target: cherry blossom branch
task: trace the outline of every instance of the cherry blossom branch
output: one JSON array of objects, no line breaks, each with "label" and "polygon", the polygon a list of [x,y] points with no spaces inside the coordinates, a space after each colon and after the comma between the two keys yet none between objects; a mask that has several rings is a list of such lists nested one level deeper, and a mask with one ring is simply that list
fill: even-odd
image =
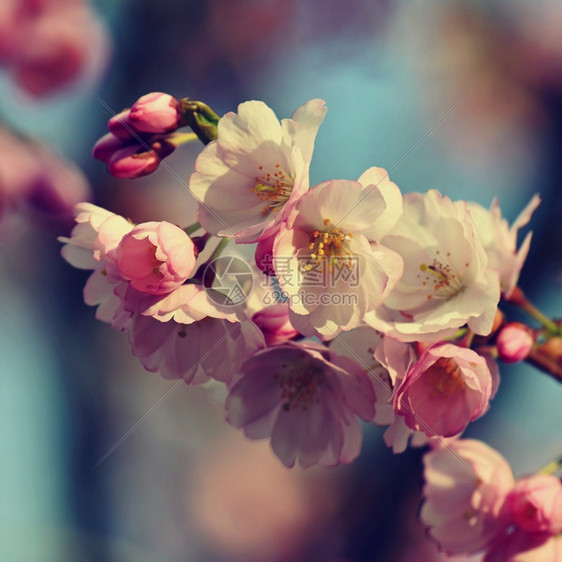
[{"label": "cherry blossom branch", "polygon": [[511,294],[507,301],[508,302],[516,305],[523,309],[527,314],[536,320],[553,335],[562,336],[562,329],[553,321],[536,308],[527,298],[520,287],[516,287]]},{"label": "cherry blossom branch", "polygon": [[534,347],[529,355],[525,360],[543,372],[551,376],[562,384],[562,338],[558,337],[554,337],[542,344]]}]

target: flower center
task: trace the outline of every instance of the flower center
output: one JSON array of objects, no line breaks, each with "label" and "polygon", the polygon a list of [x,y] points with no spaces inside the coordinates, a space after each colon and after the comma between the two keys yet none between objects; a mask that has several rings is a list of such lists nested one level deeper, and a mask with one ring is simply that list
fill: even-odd
[{"label": "flower center", "polygon": [[[424,263],[420,264],[419,268],[422,273],[416,275],[421,282],[422,286],[427,288],[431,291],[427,295],[427,299],[429,300],[434,298],[448,300],[459,294],[464,288],[462,281],[459,275],[453,272],[450,265],[446,262],[436,258],[435,257],[430,265]],[[447,258],[451,252],[447,252]],[[436,254],[441,253],[437,250]]]},{"label": "flower center", "polygon": [[309,367],[297,374],[294,368],[290,368],[287,374],[274,374],[274,379],[277,383],[281,391],[282,407],[283,411],[288,411],[300,408],[302,412],[307,410],[310,405],[320,403],[317,395],[317,390],[322,384],[324,378],[321,372],[316,367],[307,366]]},{"label": "flower center", "polygon": [[262,215],[266,215],[271,211],[278,212],[289,198],[292,192],[294,182],[294,178],[289,175],[281,169],[280,164],[276,163],[274,172],[264,171],[263,166],[258,167],[258,173],[255,177],[256,184],[249,190],[255,193],[260,201],[265,203],[264,207],[261,212]]},{"label": "flower center", "polygon": [[461,391],[465,388],[465,384],[461,369],[455,361],[448,358],[441,357],[424,373],[425,382],[433,389],[435,395],[442,397],[448,397],[460,390]]},{"label": "flower center", "polygon": [[[313,270],[323,272],[327,269],[332,272],[334,267],[345,268],[343,267],[351,268],[352,264],[351,253],[348,249],[348,241],[353,237],[353,233],[346,233],[341,231],[336,227],[332,226],[324,231],[315,229],[312,233],[309,240],[309,247],[310,253],[304,268],[307,272]],[[324,219],[324,225],[328,227],[331,223],[330,219]]]}]

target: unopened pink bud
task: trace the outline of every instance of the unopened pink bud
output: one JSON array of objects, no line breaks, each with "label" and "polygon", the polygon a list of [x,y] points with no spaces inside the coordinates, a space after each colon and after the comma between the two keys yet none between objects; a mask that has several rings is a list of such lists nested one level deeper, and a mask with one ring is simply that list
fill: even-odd
[{"label": "unopened pink bud", "polygon": [[507,500],[510,511],[514,521],[522,530],[533,533],[538,532],[545,532],[556,534],[562,532],[562,483],[554,475],[537,474],[526,478],[519,479],[510,493]]},{"label": "unopened pink bud", "polygon": [[153,92],[143,96],[136,101],[131,108],[129,118],[132,125],[139,131],[150,133],[166,133],[171,132],[177,129],[181,118],[178,112],[179,101],[171,95],[159,92]]},{"label": "unopened pink bud", "polygon": [[262,331],[268,346],[282,343],[290,340],[296,337],[300,333],[294,329],[289,319],[289,312],[288,303],[279,303],[267,307],[254,314],[252,318],[254,322]]},{"label": "unopened pink bud", "polygon": [[505,325],[500,331],[497,337],[496,344],[498,352],[498,358],[503,361],[509,363],[514,363],[524,360],[530,353],[534,344],[534,339],[532,330],[527,326],[521,323],[513,322]]},{"label": "unopened pink bud", "polygon": [[162,159],[172,153],[176,146],[163,140],[159,140],[152,143],[148,148],[138,143],[133,144],[116,151],[113,155],[107,162],[109,173],[115,177],[124,178],[136,178],[153,173],[158,167]]},{"label": "unopened pink bud", "polygon": [[109,159],[113,156],[115,152],[126,147],[129,143],[111,133],[108,133],[100,138],[93,147],[92,153],[92,157],[107,163]]},{"label": "unopened pink bud", "polygon": [[129,120],[130,109],[126,109],[110,118],[108,122],[108,129],[114,135],[122,139],[128,140],[132,138],[137,132]]}]

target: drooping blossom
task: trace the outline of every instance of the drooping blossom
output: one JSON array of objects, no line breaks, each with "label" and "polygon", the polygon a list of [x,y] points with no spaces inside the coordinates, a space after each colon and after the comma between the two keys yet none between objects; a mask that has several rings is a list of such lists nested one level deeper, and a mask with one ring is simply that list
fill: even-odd
[{"label": "drooping blossom", "polygon": [[396,393],[394,400],[395,411],[404,417],[406,424],[411,428],[423,432],[430,437],[436,435],[446,437],[451,437],[462,432],[469,423],[482,415],[487,410],[492,392],[493,381],[486,359],[472,350],[447,343],[438,343],[427,348],[416,362],[411,366]]},{"label": "drooping blossom", "polygon": [[503,326],[499,332],[496,339],[496,345],[498,352],[498,358],[503,361],[509,363],[513,363],[521,361],[528,357],[532,349],[535,342],[535,338],[531,329],[527,326],[518,322],[512,322]]},{"label": "drooping blossom", "polygon": [[359,326],[367,312],[374,310],[388,297],[402,274],[402,260],[398,253],[385,247],[380,240],[394,225],[401,213],[401,192],[381,168],[370,168],[357,181],[335,180],[325,182],[308,191],[297,203],[289,224],[282,224],[274,244],[274,268],[280,285],[289,300],[291,322],[298,331],[308,336],[315,335],[327,341],[343,330],[349,330]]},{"label": "drooping blossom", "polygon": [[403,341],[434,341],[451,336],[466,323],[476,334],[487,335],[491,331],[500,295],[498,273],[488,268],[488,258],[476,233],[475,225],[465,203],[452,201],[435,190],[431,190],[424,194],[410,193],[404,196],[404,211],[400,219],[389,235],[383,238],[382,243],[400,254],[404,261],[404,273],[396,287],[381,307],[365,316],[366,322],[386,334]]},{"label": "drooping blossom", "polygon": [[508,497],[507,502],[513,521],[521,530],[531,533],[548,533],[555,535],[562,532],[562,483],[557,477],[551,474],[536,474],[528,477],[518,479]]},{"label": "drooping blossom", "polygon": [[246,360],[237,376],[233,380],[226,403],[227,411],[227,421],[236,427],[243,428],[245,435],[253,439],[270,437],[272,450],[287,467],[293,467],[297,461],[303,467],[316,465],[329,466],[351,462],[359,454],[361,443],[361,431],[357,417],[367,420],[373,416],[374,397],[371,384],[364,372],[356,363],[313,344],[290,342],[261,351]]},{"label": "drooping blossom", "polygon": [[[96,318],[109,323],[115,328],[128,332],[133,353],[149,372],[158,372],[165,378],[183,379],[187,383],[199,384],[208,381],[210,377],[226,383],[238,369],[246,357],[265,346],[261,331],[237,309],[220,307],[203,286],[193,283],[183,284],[182,279],[188,270],[193,270],[194,245],[185,233],[180,235],[168,224],[149,223],[136,227],[122,217],[93,205],[83,204],[77,206],[76,225],[69,238],[60,238],[66,244],[62,250],[63,257],[75,267],[93,270],[84,290],[85,303],[97,307]],[[139,247],[146,249],[146,255],[139,260]],[[152,261],[155,270],[147,269],[147,263]],[[144,237],[149,232],[152,239]]]},{"label": "drooping blossom", "polygon": [[436,542],[441,550],[448,554],[472,554],[485,549],[504,532],[511,521],[504,501],[514,484],[513,474],[507,461],[496,451],[480,441],[469,439],[459,439],[449,442],[446,446],[438,444],[424,456],[424,480],[423,494],[425,499],[420,512],[420,518],[423,524],[427,526],[430,538]]},{"label": "drooping blossom", "polygon": [[517,250],[517,243],[518,233],[520,229],[528,224],[534,212],[542,200],[535,194],[525,208],[510,227],[507,222],[502,216],[498,201],[495,198],[489,210],[474,202],[468,202],[468,208],[473,218],[477,233],[488,256],[489,268],[499,272],[501,292],[507,299],[517,284],[520,272],[529,251],[532,236],[532,232],[528,233]]},{"label": "drooping blossom", "polygon": [[199,202],[198,219],[202,226],[211,234],[235,238],[238,243],[252,243],[272,235],[276,232],[281,221],[286,220],[296,202],[309,188],[308,170],[317,131],[326,113],[326,108],[322,100],[314,99],[299,107],[290,118],[279,121],[272,110],[262,101],[249,101],[239,105],[237,113],[231,112],[222,117],[218,124],[218,137],[205,148],[196,160],[195,169],[189,180],[189,188]]}]

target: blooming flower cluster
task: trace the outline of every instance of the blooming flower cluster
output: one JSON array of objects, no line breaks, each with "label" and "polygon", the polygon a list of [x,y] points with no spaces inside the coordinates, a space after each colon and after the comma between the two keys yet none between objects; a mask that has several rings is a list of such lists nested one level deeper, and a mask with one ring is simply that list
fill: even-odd
[{"label": "blooming flower cluster", "polygon": [[[286,466],[331,466],[355,460],[361,449],[360,420],[386,426],[385,441],[396,452],[429,442],[434,449],[426,456],[426,502],[421,516],[448,553],[474,552],[499,537],[512,541],[523,533],[558,533],[559,517],[544,503],[531,514],[529,506],[541,503],[543,480],[515,481],[504,461],[466,440],[456,440],[468,425],[486,412],[499,384],[498,358],[509,363],[533,357],[536,347],[561,336],[559,325],[543,317],[545,330],[533,330],[522,324],[506,323],[498,305],[502,299],[525,307],[526,300],[516,284],[530,245],[531,233],[517,246],[518,229],[527,224],[540,201],[536,195],[511,227],[502,217],[496,200],[488,210],[475,203],[453,200],[435,190],[403,194],[384,169],[371,166],[357,180],[330,179],[310,188],[309,171],[316,135],[327,111],[324,102],[315,98],[297,109],[290,118],[281,120],[261,101],[247,101],[220,119],[203,103],[152,92],[109,121],[109,132],[94,148],[94,156],[106,162],[110,173],[122,178],[152,173],[173,143],[177,129],[187,124],[206,145],[197,159],[188,187],[198,202],[198,223],[184,229],[166,222],[134,224],[106,210],[85,203],[76,207],[76,227],[64,241],[63,257],[76,267],[93,270],[83,293],[87,304],[97,306],[96,317],[129,334],[132,351],[147,370],[195,384],[213,379],[226,385],[226,420],[252,439],[270,438],[272,450]],[[254,266],[233,255],[219,267],[218,258],[228,240],[254,246]],[[250,295],[239,282],[244,273],[232,265],[241,262],[254,278],[254,291]],[[454,476],[461,483],[450,501],[438,486],[450,486]],[[219,239],[210,257],[203,261],[200,256],[215,237]],[[229,276],[236,281],[225,294],[225,279]],[[456,466],[446,455],[458,448]],[[459,504],[458,521],[450,517]],[[509,534],[510,525],[517,525],[517,533]]]},{"label": "blooming flower cluster", "polygon": [[444,446],[439,444],[424,456],[425,475],[424,500],[419,518],[428,526],[429,535],[446,554],[470,554],[486,551],[484,562],[547,561],[559,560],[562,554],[562,481],[551,473],[538,473],[515,480],[508,462],[496,451],[482,442],[470,439],[459,439]]}]

